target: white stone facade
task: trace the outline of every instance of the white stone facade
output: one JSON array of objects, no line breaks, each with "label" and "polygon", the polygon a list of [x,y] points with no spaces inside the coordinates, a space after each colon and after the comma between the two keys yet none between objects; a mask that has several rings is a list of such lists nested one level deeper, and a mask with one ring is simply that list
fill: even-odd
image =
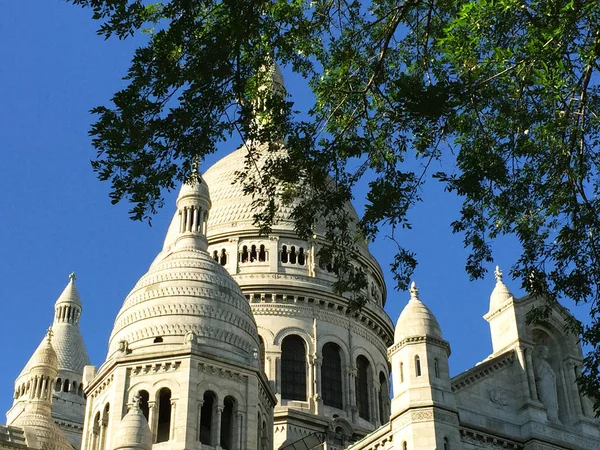
[{"label": "white stone facade", "polygon": [[[244,147],[219,161],[195,181],[183,187],[161,252],[127,297],[113,325],[106,360],[98,369],[90,365],[78,327],[81,306],[73,278],[55,305],[53,351],[44,340],[15,383],[15,402],[8,414],[9,426],[0,426],[0,449],[20,448],[64,450],[67,436],[75,448],[86,450],[272,450],[297,448],[371,450],[452,450],[499,449],[532,450],[568,449],[577,450],[600,449],[599,421],[593,417],[591,402],[580,394],[575,380],[582,363],[582,353],[575,337],[564,333],[568,312],[557,304],[544,323],[526,324],[525,315],[542,300],[531,297],[515,299],[498,273],[486,319],[490,324],[494,353],[471,369],[451,379],[449,365],[450,348],[435,317],[419,297],[416,285],[395,327],[384,310],[386,293],[382,270],[363,243],[351,264],[367,273],[369,301],[360,312],[348,310],[348,299],[333,292],[334,273],[317,260],[317,250],[324,241],[319,229],[309,242],[296,237],[288,206],[283,208],[270,236],[260,236],[253,222],[252,202],[233,181],[244,165]],[[40,351],[52,356],[52,364],[40,364]],[[56,446],[48,444],[47,433],[53,433]],[[32,411],[42,415],[25,423]],[[394,394],[390,400],[390,379]]]}]

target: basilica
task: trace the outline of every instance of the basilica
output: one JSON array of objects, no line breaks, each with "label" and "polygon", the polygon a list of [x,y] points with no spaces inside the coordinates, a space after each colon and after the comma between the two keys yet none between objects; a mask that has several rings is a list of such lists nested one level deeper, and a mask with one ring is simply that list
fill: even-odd
[{"label": "basilica", "polygon": [[[74,274],[56,302],[53,324],[15,381],[13,406],[7,413],[7,425],[0,425],[0,449],[95,450],[309,450],[446,450],[507,449],[519,450],[600,449],[600,421],[595,417],[591,401],[580,393],[576,381],[583,359],[577,337],[564,331],[569,312],[556,303],[546,321],[528,325],[525,314],[544,300],[529,296],[514,298],[497,268],[486,320],[489,324],[494,351],[468,371],[450,378],[449,361],[451,346],[414,282],[401,315],[394,324],[385,312],[386,290],[382,269],[362,242],[351,265],[368,275],[367,302],[360,311],[350,311],[348,299],[333,292],[334,272],[318,260],[318,249],[325,243],[323,230],[317,229],[311,241],[297,238],[289,207],[284,205],[269,237],[261,235],[254,224],[252,200],[235,181],[239,170],[245,170],[246,147],[242,146],[181,187],[162,249],[126,298],[113,324],[105,360],[99,367],[91,366],[78,325],[85,304],[78,294]],[[357,217],[352,205],[347,204],[348,213]]]}]

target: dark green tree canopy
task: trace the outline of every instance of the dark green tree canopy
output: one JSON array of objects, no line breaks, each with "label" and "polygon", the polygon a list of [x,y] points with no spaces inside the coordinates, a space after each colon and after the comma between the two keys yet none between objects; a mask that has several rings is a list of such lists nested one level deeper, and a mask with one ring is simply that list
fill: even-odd
[{"label": "dark green tree canopy", "polygon": [[[294,216],[300,236],[310,236],[318,218],[327,225],[330,244],[322,256],[336,257],[340,291],[359,292],[364,282],[359,274],[347,275],[348,245],[358,238],[374,239],[381,227],[411,227],[407,213],[419,197],[420,186],[433,176],[464,199],[459,219],[451,225],[471,251],[465,266],[471,278],[481,277],[492,257],[490,243],[501,234],[516,235],[524,250],[510,271],[529,293],[546,297],[550,303],[561,297],[591,304],[591,322],[586,325],[573,321],[571,327],[593,349],[586,359],[583,386],[590,396],[600,392],[600,328],[598,324],[600,301],[599,96],[600,10],[595,0],[376,0],[371,2],[327,0],[175,0],[160,2],[136,0],[67,0],[91,10],[100,23],[99,35],[123,39],[138,33],[147,33],[147,43],[136,50],[127,76],[128,86],[114,95],[111,105],[94,108],[97,119],[91,131],[98,158],[92,163],[100,179],[112,182],[112,201],[130,200],[133,219],[148,219],[162,203],[162,193],[190,175],[193,160],[214,152],[218,143],[238,134],[248,145],[248,166],[261,162],[261,170],[239,179],[259,207],[256,222],[267,233],[280,203],[295,200]],[[301,74],[314,93],[315,102],[307,115],[295,116],[292,100],[269,88],[274,62]],[[354,185],[366,176],[370,180],[365,213],[359,224],[353,224],[342,206],[351,198]],[[399,288],[405,288],[417,259],[400,241],[393,269]],[[444,172],[430,173],[431,162],[443,159],[455,163]],[[299,173],[307,181],[300,186],[294,182]]]}]

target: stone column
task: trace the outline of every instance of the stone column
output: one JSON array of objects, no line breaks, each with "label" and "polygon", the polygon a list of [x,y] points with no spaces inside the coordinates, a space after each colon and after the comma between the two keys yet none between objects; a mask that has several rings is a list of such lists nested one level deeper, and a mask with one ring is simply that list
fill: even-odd
[{"label": "stone column", "polygon": [[356,391],[356,381],[357,371],[353,366],[349,366],[347,370],[348,374],[348,380],[350,396],[350,408],[352,420],[354,422],[356,422],[358,417],[357,414]]},{"label": "stone column", "polygon": [[[570,399],[570,389],[567,388],[567,380],[563,369],[563,365],[559,365],[558,370],[557,377],[559,377],[562,385],[563,398],[565,399],[565,403],[567,410],[566,412],[569,414],[573,414],[576,409],[574,403],[574,399]],[[557,392],[559,387],[557,382]],[[558,391],[557,394],[558,396]]]},{"label": "stone column", "polygon": [[578,414],[582,414],[584,413],[575,374],[577,367],[574,363],[568,362],[564,366],[564,371],[567,374],[566,381],[571,387],[570,392],[570,396],[573,402],[573,413]]},{"label": "stone column", "polygon": [[532,349],[528,348],[525,351],[526,363],[528,380],[529,388],[531,394],[531,398],[536,401],[540,401],[539,400],[535,383],[535,377],[533,367],[533,363],[531,353]]},{"label": "stone column", "polygon": [[275,377],[276,385],[276,394],[282,395],[281,394],[281,357],[277,357],[275,361],[276,363],[275,372],[276,370],[276,379]]},{"label": "stone column", "polygon": [[234,416],[235,418],[233,434],[232,450],[242,450],[242,445],[241,438],[242,434],[243,418],[243,413],[237,410]]},{"label": "stone column", "polygon": [[216,449],[221,449],[221,441],[220,443],[221,429],[222,415],[224,408],[223,406],[217,406],[216,411],[215,425],[213,433],[213,438],[214,438],[213,442]]},{"label": "stone column", "polygon": [[520,376],[521,382],[526,399],[527,400],[531,399],[531,392],[527,374],[527,367],[525,359],[525,353],[523,347],[520,346],[516,348],[517,359],[521,368]]},{"label": "stone column", "polygon": [[148,421],[151,433],[152,433],[152,442],[155,443],[157,439],[157,426],[156,422],[157,418],[156,409],[156,402],[154,401],[150,401],[148,402],[149,410],[149,414]]},{"label": "stone column", "polygon": [[197,415],[197,434],[196,438],[199,442],[200,440],[201,429],[202,409],[204,402],[205,401],[201,400],[199,402],[198,400]]},{"label": "stone column", "polygon": [[176,399],[171,399],[170,404],[171,407],[170,420],[169,441],[175,438],[175,432],[176,426],[175,428],[176,420]]}]

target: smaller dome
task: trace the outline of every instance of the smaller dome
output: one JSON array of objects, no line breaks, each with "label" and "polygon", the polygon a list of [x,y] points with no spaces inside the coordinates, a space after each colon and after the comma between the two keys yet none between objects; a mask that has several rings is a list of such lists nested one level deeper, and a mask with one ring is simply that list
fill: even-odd
[{"label": "smaller dome", "polygon": [[208,187],[206,183],[198,172],[195,172],[192,179],[182,184],[177,200],[178,205],[181,200],[189,198],[202,199],[210,204],[210,196]]},{"label": "smaller dome", "polygon": [[38,347],[32,356],[29,362],[28,361],[29,370],[40,369],[48,370],[55,373],[58,372],[58,357],[51,343],[53,333],[50,327],[46,336],[46,337]]},{"label": "smaller dome", "polygon": [[75,273],[71,273],[69,276],[70,281],[61,294],[55,303],[55,307],[65,304],[71,305],[75,304],[81,308],[81,300],[77,290],[74,282],[76,278]]},{"label": "smaller dome", "polygon": [[124,416],[119,425],[114,436],[114,443],[113,450],[150,450],[152,447],[152,435],[147,421],[140,408],[140,397],[137,393],[133,399],[133,403],[127,414]]},{"label": "smaller dome", "polygon": [[503,282],[502,277],[502,272],[497,265],[495,271],[496,284],[490,296],[490,302],[489,313],[493,313],[500,309],[503,305],[514,298],[513,295],[507,287]]},{"label": "smaller dome", "polygon": [[401,313],[397,322],[394,339],[396,343],[408,337],[419,336],[428,336],[439,339],[443,339],[441,329],[437,320],[429,308],[421,302],[418,296],[418,289],[413,281],[410,289],[411,297],[408,303]]}]

